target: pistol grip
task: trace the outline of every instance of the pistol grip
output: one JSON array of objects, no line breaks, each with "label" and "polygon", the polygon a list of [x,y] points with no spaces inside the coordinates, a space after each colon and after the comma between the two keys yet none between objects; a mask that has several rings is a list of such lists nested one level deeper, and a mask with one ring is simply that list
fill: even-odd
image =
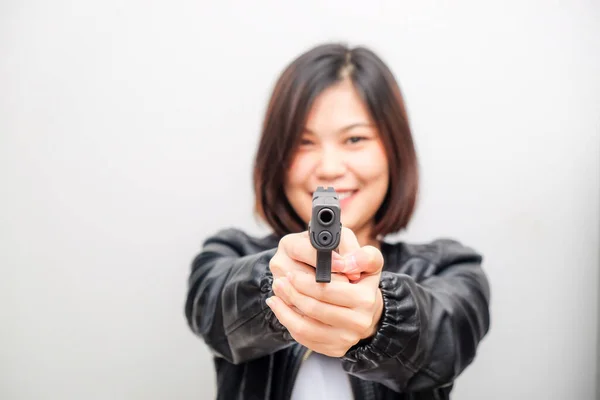
[{"label": "pistol grip", "polygon": [[331,281],[331,274],[332,252],[330,251],[317,250],[316,280],[318,282],[323,282],[327,283]]}]

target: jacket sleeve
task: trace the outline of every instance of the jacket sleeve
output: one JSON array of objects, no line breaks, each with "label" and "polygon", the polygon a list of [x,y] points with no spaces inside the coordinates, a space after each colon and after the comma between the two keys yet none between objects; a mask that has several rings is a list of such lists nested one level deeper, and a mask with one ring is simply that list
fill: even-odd
[{"label": "jacket sleeve", "polygon": [[242,363],[274,352],[287,346],[293,342],[290,335],[265,303],[266,298],[272,295],[272,275],[269,268],[269,262],[275,253],[275,248],[247,254],[243,247],[243,233],[233,230],[224,230],[209,238],[204,242],[202,250],[193,260],[188,285],[185,312],[188,324],[192,331],[203,339],[215,356],[221,357],[234,364]]},{"label": "jacket sleeve", "polygon": [[343,358],[344,368],[350,373],[363,379],[378,382],[397,392],[410,392],[450,385],[474,359],[478,345],[489,330],[490,320],[489,310],[490,290],[488,281],[481,267],[482,256],[452,240],[439,240],[432,243],[426,252],[408,260],[398,272],[383,271],[380,283],[384,306],[378,329],[374,337],[351,348]]}]

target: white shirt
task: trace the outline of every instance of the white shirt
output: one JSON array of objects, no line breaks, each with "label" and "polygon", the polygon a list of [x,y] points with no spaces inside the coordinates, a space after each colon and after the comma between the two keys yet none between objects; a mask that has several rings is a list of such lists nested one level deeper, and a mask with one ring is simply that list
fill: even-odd
[{"label": "white shirt", "polygon": [[293,389],[291,400],[346,400],[353,399],[353,395],[349,378],[346,372],[343,370],[340,359],[336,358],[332,358],[318,353],[312,352],[308,358],[301,364]]}]

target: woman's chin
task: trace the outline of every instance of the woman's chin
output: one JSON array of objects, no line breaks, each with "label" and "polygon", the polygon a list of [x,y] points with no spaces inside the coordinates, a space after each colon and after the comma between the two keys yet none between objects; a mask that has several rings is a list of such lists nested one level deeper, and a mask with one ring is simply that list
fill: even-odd
[{"label": "woman's chin", "polygon": [[355,224],[352,218],[348,217],[344,217],[344,215],[342,212],[341,220],[342,226],[350,229],[350,230],[354,231],[355,228]]}]

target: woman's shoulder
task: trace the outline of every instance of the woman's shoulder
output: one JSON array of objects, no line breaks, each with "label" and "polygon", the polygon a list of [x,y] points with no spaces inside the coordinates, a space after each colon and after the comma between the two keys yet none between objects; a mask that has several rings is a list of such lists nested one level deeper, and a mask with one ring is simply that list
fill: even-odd
[{"label": "woman's shoulder", "polygon": [[203,245],[203,249],[209,249],[218,246],[225,246],[233,250],[241,256],[258,252],[274,248],[278,246],[278,238],[273,234],[254,234],[242,229],[238,227],[225,227],[211,233],[204,240]]},{"label": "woman's shoulder", "polygon": [[481,263],[483,258],[482,254],[470,246],[456,239],[447,237],[440,237],[427,241],[420,241],[408,242],[400,240],[386,240],[382,242],[382,252],[402,263],[412,260],[419,259],[427,263],[440,267],[460,263]]}]

